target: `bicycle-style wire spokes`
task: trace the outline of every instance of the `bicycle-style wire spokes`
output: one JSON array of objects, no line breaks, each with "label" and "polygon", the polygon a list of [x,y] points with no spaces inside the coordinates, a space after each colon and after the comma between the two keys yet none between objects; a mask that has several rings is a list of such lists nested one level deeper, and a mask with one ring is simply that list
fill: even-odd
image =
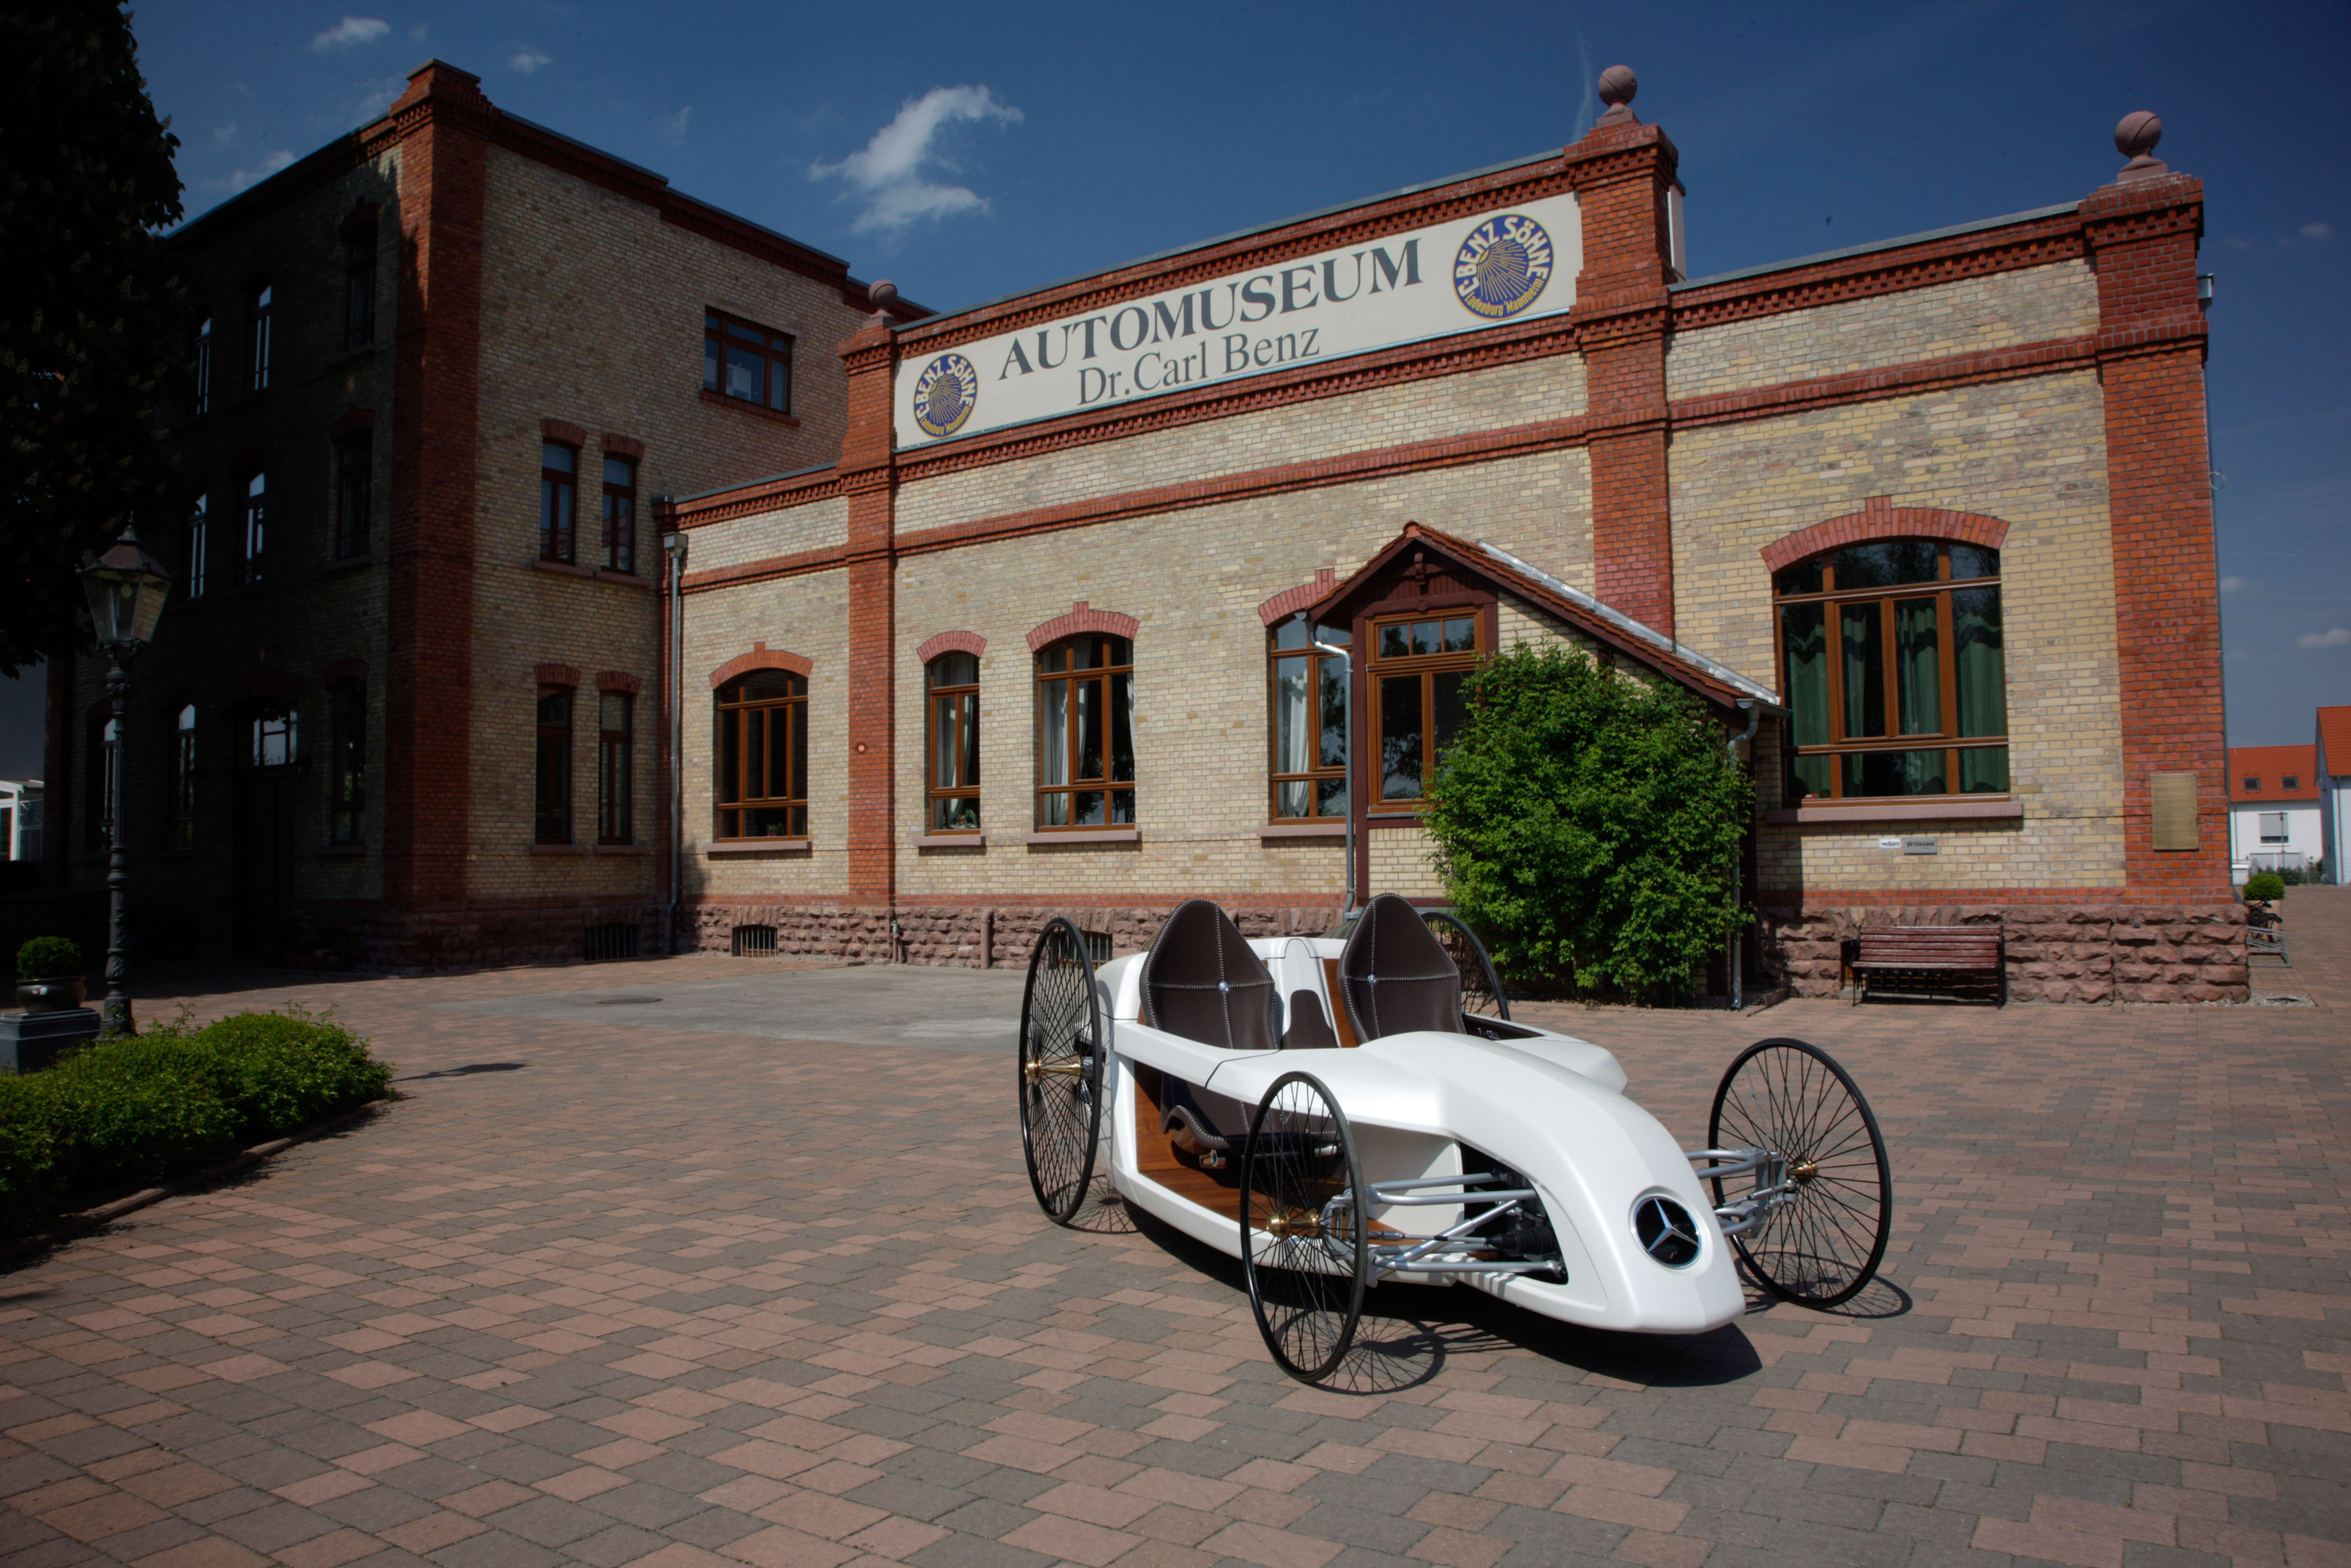
[{"label": "bicycle-style wire spokes", "polygon": [[1033,952],[1024,997],[1018,1062],[1018,1088],[1025,1154],[1033,1189],[1042,1210],[1058,1222],[1067,1223],[1078,1211],[1091,1185],[1100,1126],[1103,1085],[1102,1032],[1092,971],[1081,934],[1065,917],[1049,921]]},{"label": "bicycle-style wire spokes", "polygon": [[1354,1337],[1369,1269],[1363,1183],[1351,1128],[1321,1083],[1306,1073],[1290,1073],[1276,1081],[1258,1106],[1244,1151],[1239,1183],[1239,1208],[1246,1274],[1254,1314],[1269,1350],[1286,1372],[1311,1384],[1338,1367]]},{"label": "bicycle-style wire spokes", "polygon": [[[1873,1113],[1848,1074],[1826,1054],[1798,1040],[1769,1040],[1750,1048],[1734,1061],[1719,1089],[1709,1124],[1709,1146],[1761,1148],[1785,1159],[1792,1195],[1768,1205],[1753,1229],[1731,1239],[1742,1258],[1763,1284],[1790,1300],[1818,1307],[1835,1305],[1858,1292],[1873,1278],[1890,1236],[1892,1198],[1889,1164]],[[1724,1201],[1724,1183],[1715,1181],[1717,1203]]]}]

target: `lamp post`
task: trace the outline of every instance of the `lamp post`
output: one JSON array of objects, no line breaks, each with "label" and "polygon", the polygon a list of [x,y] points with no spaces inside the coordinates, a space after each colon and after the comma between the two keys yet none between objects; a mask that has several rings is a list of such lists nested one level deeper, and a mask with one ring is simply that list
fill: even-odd
[{"label": "lamp post", "polygon": [[682,896],[682,735],[683,715],[682,658],[683,654],[682,581],[688,549],[684,532],[674,527],[661,535],[661,547],[668,561],[669,652],[668,715],[669,737],[667,951],[678,951],[677,929]]},{"label": "lamp post", "polygon": [[1332,644],[1317,635],[1312,643],[1319,651],[1339,658],[1345,672],[1347,698],[1343,745],[1346,755],[1347,802],[1345,849],[1345,887],[1342,923],[1353,917],[1356,908],[1356,818],[1355,779],[1356,760],[1353,738],[1353,710],[1351,650]]},{"label": "lamp post", "polygon": [[110,926],[105,977],[109,988],[101,1008],[101,1039],[120,1038],[134,1033],[131,1002],[127,990],[128,969],[126,819],[129,664],[151,639],[171,587],[171,576],[137,538],[128,524],[117,542],[81,572],[98,645],[109,660],[108,689],[114,731],[114,775],[108,807]]}]

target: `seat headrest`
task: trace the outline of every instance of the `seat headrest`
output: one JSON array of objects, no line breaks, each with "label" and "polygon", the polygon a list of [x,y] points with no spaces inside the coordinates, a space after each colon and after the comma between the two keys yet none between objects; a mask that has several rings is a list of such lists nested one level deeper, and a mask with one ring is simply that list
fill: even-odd
[{"label": "seat headrest", "polygon": [[1206,1044],[1232,1050],[1271,1050],[1279,1044],[1277,991],[1270,973],[1222,909],[1210,901],[1194,898],[1173,911],[1144,961],[1141,983],[1144,1021],[1151,1027]]},{"label": "seat headrest", "polygon": [[1341,956],[1339,967],[1340,988],[1360,1041],[1415,1030],[1461,1032],[1460,975],[1453,959],[1414,907],[1402,897],[1392,894],[1374,896],[1364,909]]}]

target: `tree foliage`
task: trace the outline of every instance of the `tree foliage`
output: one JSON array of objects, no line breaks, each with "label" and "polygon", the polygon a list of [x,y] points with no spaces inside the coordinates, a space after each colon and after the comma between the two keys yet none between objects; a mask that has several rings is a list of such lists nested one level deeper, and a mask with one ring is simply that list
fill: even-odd
[{"label": "tree foliage", "polygon": [[156,117],[140,73],[127,10],[107,0],[52,0],[0,7],[0,37],[17,74],[0,105],[0,509],[6,544],[0,555],[0,677],[73,644],[81,594],[74,578],[84,556],[103,547],[131,517],[175,521],[187,498],[164,461],[155,430],[160,403],[188,357],[190,319],[159,230],[181,217],[181,183],[172,162],[177,141]]},{"label": "tree foliage", "polygon": [[1646,999],[1687,994],[1747,914],[1732,904],[1730,881],[1753,803],[1752,781],[1726,759],[1723,733],[1697,698],[1677,686],[1604,670],[1581,650],[1522,645],[1484,662],[1468,679],[1466,721],[1432,785],[1424,815],[1449,894],[1506,974],[1523,980],[1569,978],[1583,991],[1607,986]]}]

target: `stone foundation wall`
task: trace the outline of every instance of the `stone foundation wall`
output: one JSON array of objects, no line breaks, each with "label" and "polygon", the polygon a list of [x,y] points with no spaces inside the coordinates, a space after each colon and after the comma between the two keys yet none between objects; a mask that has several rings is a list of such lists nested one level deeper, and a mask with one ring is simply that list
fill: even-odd
[{"label": "stone foundation wall", "polygon": [[655,956],[664,952],[662,904],[645,899],[547,906],[486,906],[456,910],[404,912],[377,907],[296,909],[276,952],[260,955],[263,961],[291,967],[439,972],[587,961],[587,936],[590,926],[636,926],[640,932],[638,956]]},{"label": "stone foundation wall", "polygon": [[2007,998],[2015,1001],[2114,1003],[2243,1002],[2249,996],[2244,908],[2240,904],[2194,906],[2116,904],[1764,909],[1760,912],[1760,957],[1774,978],[1799,996],[1834,996],[1845,984],[1844,969],[1863,925],[1998,925],[2003,932]]}]

